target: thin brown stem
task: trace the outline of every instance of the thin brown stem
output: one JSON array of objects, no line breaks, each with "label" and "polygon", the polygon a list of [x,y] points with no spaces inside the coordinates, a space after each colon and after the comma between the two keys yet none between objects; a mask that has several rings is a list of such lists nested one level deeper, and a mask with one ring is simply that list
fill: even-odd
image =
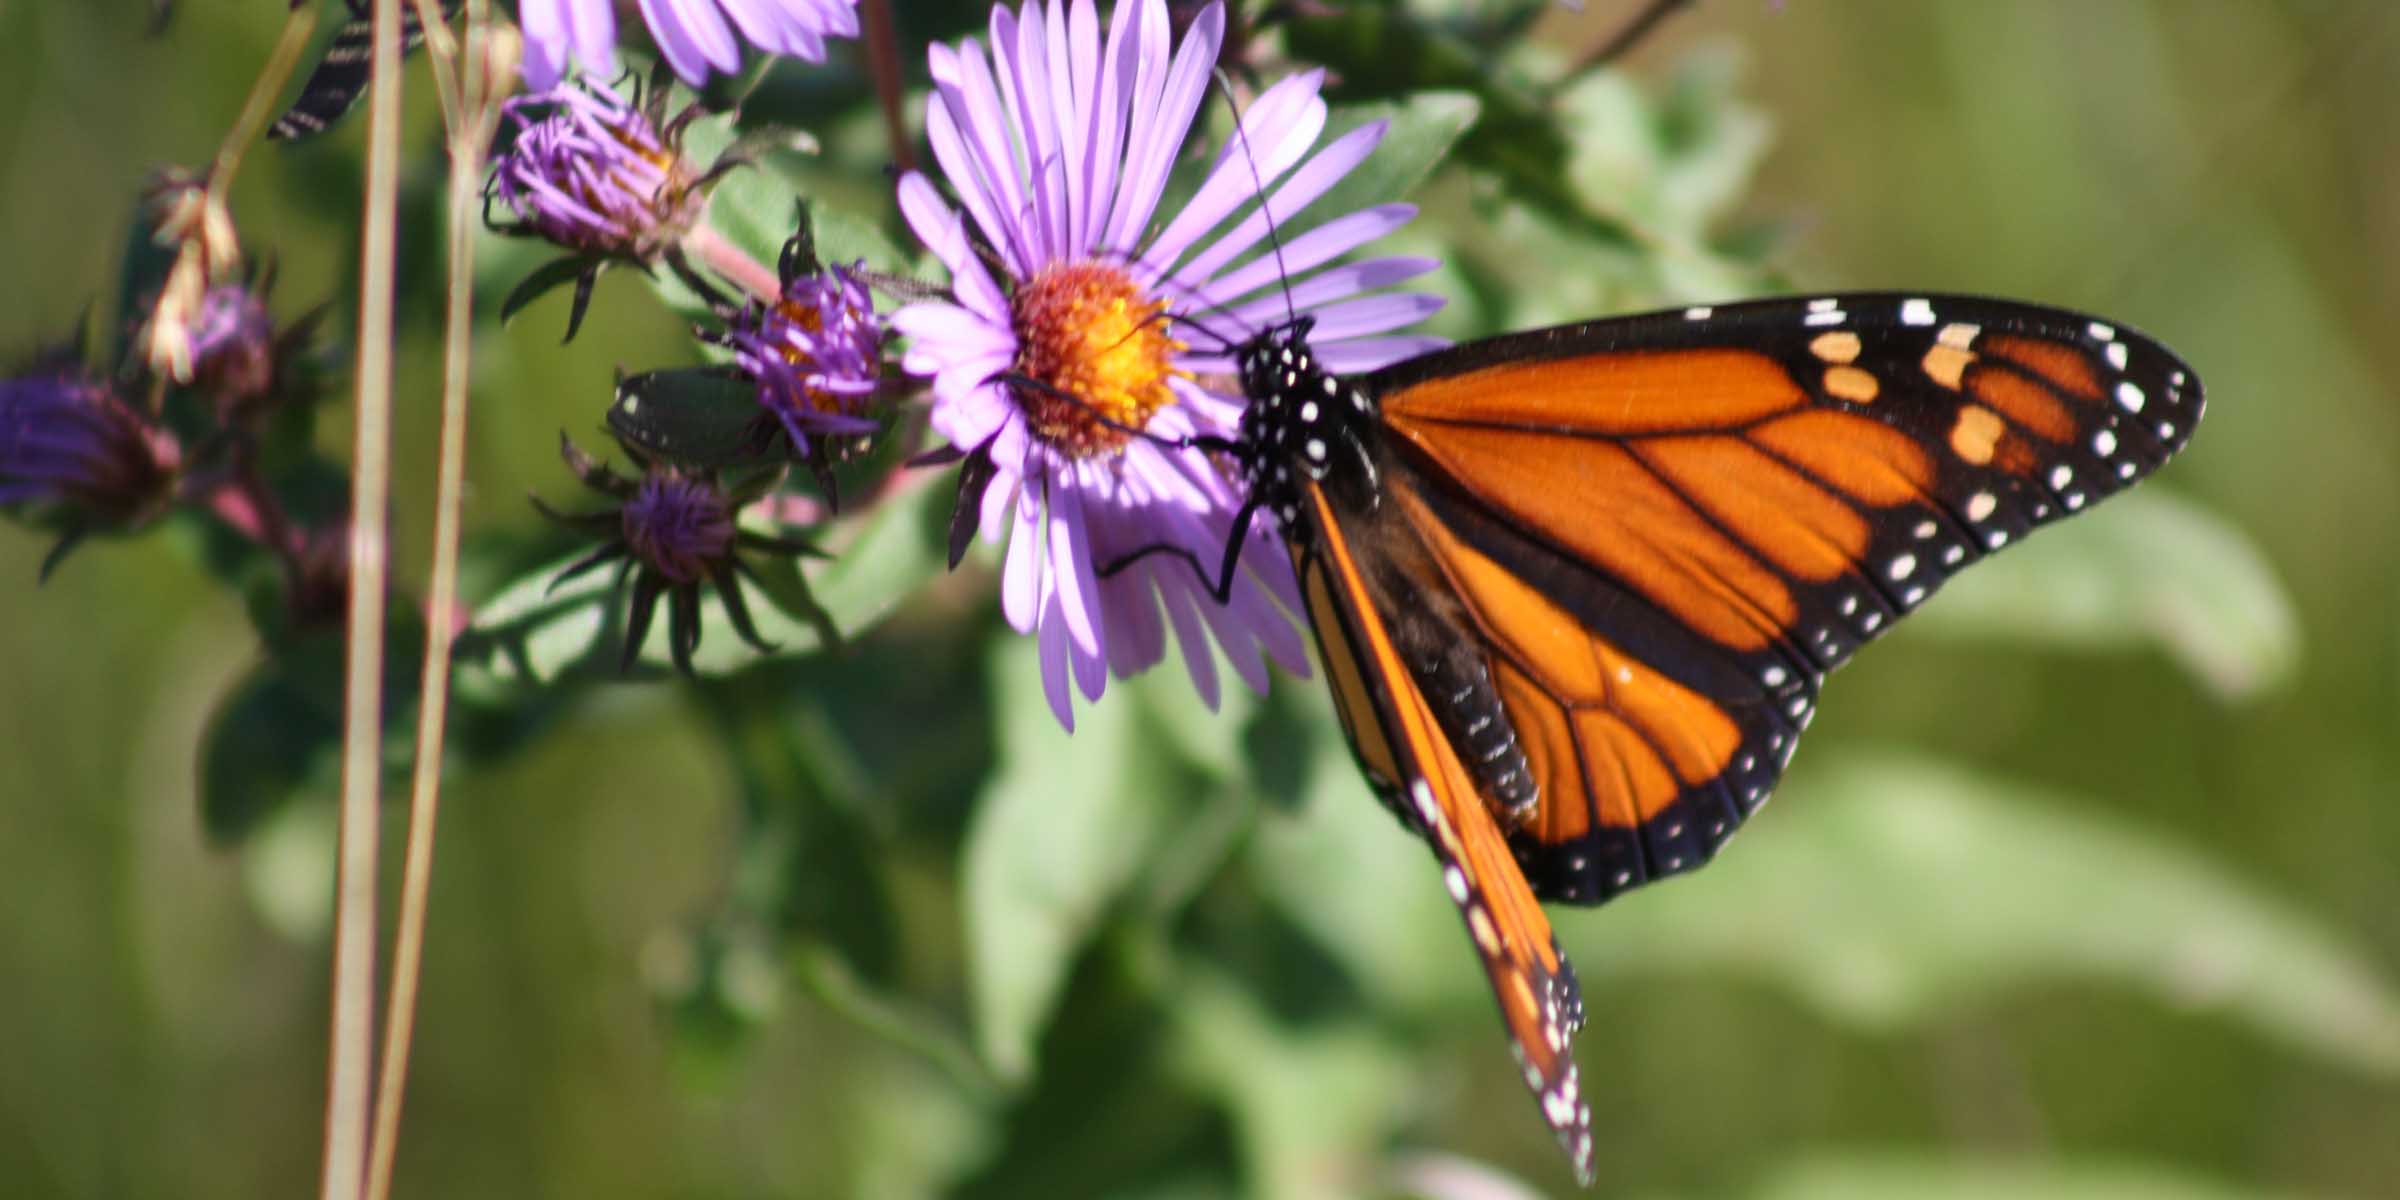
[{"label": "thin brown stem", "polygon": [[236,173],[244,154],[260,137],[314,32],[318,6],[311,4],[291,8],[277,43],[211,165],[206,189],[221,200]]},{"label": "thin brown stem", "polygon": [[1668,17],[1691,4],[1694,0],[1647,0],[1645,7],[1606,41],[1589,48],[1572,60],[1560,78],[1571,80],[1587,72],[1609,64],[1629,51],[1647,37]]},{"label": "thin brown stem", "polygon": [[397,196],[402,90],[400,0],[374,0],[355,384],[343,750],[329,1060],[321,1200],[358,1200],[366,1165],[373,1038],[384,622]]},{"label": "thin brown stem", "polygon": [[915,169],[913,140],[909,135],[903,113],[903,83],[900,56],[890,0],[861,0],[860,8],[868,65],[885,122],[894,165],[903,172]]},{"label": "thin brown stem", "polygon": [[[458,619],[457,579],[468,422],[474,267],[483,167],[502,101],[512,87],[517,50],[515,30],[491,25],[479,2],[468,13],[463,55],[444,61],[455,50],[448,42],[435,47],[435,70],[457,89],[444,99],[449,142],[447,305],[436,509],[409,822],[367,1184],[368,1200],[382,1200],[389,1195],[409,1066],[436,842],[450,666]],[[431,0],[418,0],[421,13],[432,7]]]}]

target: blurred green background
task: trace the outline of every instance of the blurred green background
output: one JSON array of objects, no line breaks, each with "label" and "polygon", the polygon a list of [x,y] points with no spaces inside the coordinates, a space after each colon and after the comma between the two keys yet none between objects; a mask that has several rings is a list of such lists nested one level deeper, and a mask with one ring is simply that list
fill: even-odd
[{"label": "blurred green background", "polygon": [[[2400,1196],[2400,389],[2400,8],[2383,1],[1706,2],[1559,103],[1586,204],[1637,233],[1631,250],[1562,231],[1461,155],[1418,192],[1458,334],[1760,287],[1958,289],[2035,298],[2118,317],[2177,347],[2208,384],[2209,425],[2160,482],[1974,572],[1839,679],[1779,798],[1709,870],[1590,911],[1553,911],[1591,1007],[1580,1049],[1605,1193],[1653,1196]],[[1002,635],[983,567],[938,580],[850,649],[713,681],[587,688],[535,739],[451,772],[400,1188],[415,1196],[1520,1195],[1571,1189],[1506,1056],[1489,997],[1426,858],[1367,797],[1310,681],[1204,713],[1175,667],[1113,690],[1070,743],[1041,709],[1029,647]],[[217,703],[259,656],[245,607],[168,534],[87,548],[38,588],[42,538],[0,531],[0,664],[0,1191],[31,1196],[294,1196],[314,1187],[323,1081],[328,778],[234,846],[203,832],[194,770]],[[0,5],[0,337],[20,352],[112,294],[124,222],[147,169],[212,153],[284,6],[186,3],[170,38],[144,39],[146,3]],[[556,300],[480,342],[469,529],[533,545],[526,491],[572,500],[554,438],[595,431],[611,371],[689,361],[678,323],[627,277],[605,281],[582,340],[561,349]],[[281,262],[280,309],[347,298],[359,131],[257,156],[236,198],[247,246]],[[437,309],[421,287],[405,305],[395,571],[422,578]],[[1605,36],[1635,5],[1593,0],[1542,17],[1536,41],[1561,54]],[[429,93],[413,74],[417,196],[438,187]],[[902,5],[910,61],[971,10]],[[824,130],[835,164],[873,158],[875,126],[856,112]],[[439,228],[408,227],[403,250],[430,262]]]}]

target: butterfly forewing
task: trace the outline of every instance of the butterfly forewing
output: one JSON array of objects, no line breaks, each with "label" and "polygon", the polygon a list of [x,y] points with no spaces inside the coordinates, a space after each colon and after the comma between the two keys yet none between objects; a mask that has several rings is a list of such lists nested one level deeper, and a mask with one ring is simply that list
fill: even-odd
[{"label": "butterfly forewing", "polygon": [[1394,442],[1385,486],[1469,613],[1542,794],[1537,808],[1508,835],[1542,896],[1589,903],[1702,862],[1768,794],[1812,713],[1822,675],[1916,607],[1966,564],[2144,477],[2183,445],[2201,412],[2201,390],[2187,367],[2153,341],[2104,321],[2037,306],[1959,297],[1874,294],[1689,309],[1500,337],[1409,360],[1362,380]]}]

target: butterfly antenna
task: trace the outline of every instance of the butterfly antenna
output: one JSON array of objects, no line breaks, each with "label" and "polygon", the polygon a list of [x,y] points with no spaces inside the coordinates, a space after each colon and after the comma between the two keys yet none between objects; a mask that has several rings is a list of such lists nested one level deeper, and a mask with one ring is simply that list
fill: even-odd
[{"label": "butterfly antenna", "polygon": [[1253,178],[1261,215],[1264,219],[1272,253],[1276,263],[1289,323],[1294,328],[1300,323],[1291,303],[1289,285],[1289,273],[1284,261],[1279,235],[1264,182],[1244,126],[1244,114],[1239,107],[1226,72],[1220,67],[1212,70],[1212,78],[1225,96],[1229,107],[1235,113],[1234,130],[1236,140],[1240,143],[1244,159]]}]

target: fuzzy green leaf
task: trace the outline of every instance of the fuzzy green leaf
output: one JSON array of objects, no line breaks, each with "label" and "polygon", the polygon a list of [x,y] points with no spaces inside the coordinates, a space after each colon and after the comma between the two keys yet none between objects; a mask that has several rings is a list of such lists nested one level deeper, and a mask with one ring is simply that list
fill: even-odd
[{"label": "fuzzy green leaf", "polygon": [[1780,984],[1839,1020],[1877,1028],[1920,1022],[1964,1003],[2042,981],[2077,980],[2146,992],[2173,1007],[2222,1014],[2339,1066],[2400,1075],[2400,996],[2369,957],[2320,920],[2290,906],[2166,835],[2109,818],[2103,807],[1987,781],[1951,766],[1898,754],[1857,754],[1802,776],[1698,877],[1650,887],[1611,906],[1612,920],[1561,922],[1586,983],[1631,971],[1667,971],[1755,977]]}]

